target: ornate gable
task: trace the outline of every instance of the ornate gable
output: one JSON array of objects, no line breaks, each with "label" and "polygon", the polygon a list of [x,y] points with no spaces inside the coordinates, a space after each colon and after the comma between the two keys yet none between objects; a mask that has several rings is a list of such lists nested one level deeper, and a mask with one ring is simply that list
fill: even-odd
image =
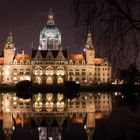
[{"label": "ornate gable", "polygon": [[48,51],[45,59],[48,60],[54,60],[54,58],[52,54],[52,52],[53,51],[49,50]]},{"label": "ornate gable", "polygon": [[42,55],[40,51],[37,51],[35,56],[34,59],[35,60],[43,60],[43,59]]},{"label": "ornate gable", "polygon": [[62,51],[60,50],[57,55],[57,56],[55,60],[58,61],[64,61],[65,59],[65,58]]}]

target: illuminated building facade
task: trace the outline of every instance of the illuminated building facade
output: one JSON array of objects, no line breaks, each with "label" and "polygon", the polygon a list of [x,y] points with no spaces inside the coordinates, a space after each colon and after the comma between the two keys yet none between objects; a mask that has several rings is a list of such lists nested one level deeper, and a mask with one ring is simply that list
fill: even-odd
[{"label": "illuminated building facade", "polygon": [[107,83],[111,81],[111,65],[107,59],[99,58],[95,58],[95,48],[92,39],[91,33],[88,33],[83,54],[68,54],[67,50],[63,50],[61,43],[61,33],[55,24],[53,15],[51,10],[48,15],[48,19],[47,24],[40,33],[39,45],[37,49],[32,48],[32,54],[25,54],[23,51],[20,55],[16,50],[12,38],[12,33],[9,34],[3,51],[3,56],[0,57],[0,82],[8,84],[15,84],[23,80],[31,80],[35,83],[42,84],[51,84],[56,83],[60,84],[66,81],[76,81],[77,83],[84,84],[103,83]]}]

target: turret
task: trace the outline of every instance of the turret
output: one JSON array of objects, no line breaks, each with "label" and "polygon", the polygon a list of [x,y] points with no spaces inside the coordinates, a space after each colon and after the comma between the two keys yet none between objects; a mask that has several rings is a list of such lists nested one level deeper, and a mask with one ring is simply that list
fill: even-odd
[{"label": "turret", "polygon": [[88,33],[87,38],[86,45],[85,43],[86,56],[86,60],[87,64],[94,64],[95,54],[95,49],[92,41],[92,37],[91,33]]},{"label": "turret", "polygon": [[8,35],[5,46],[4,47],[4,64],[7,65],[11,64],[11,62],[12,62],[15,55],[15,50],[12,37],[12,33],[10,32]]},{"label": "turret", "polygon": [[55,25],[54,18],[52,10],[52,8],[50,8],[50,10],[48,14],[47,26],[48,25]]}]

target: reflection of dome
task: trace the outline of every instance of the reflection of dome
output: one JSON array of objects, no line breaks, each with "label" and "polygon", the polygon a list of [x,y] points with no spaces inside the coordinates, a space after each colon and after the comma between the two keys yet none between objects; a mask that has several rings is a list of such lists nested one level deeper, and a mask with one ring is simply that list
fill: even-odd
[{"label": "reflection of dome", "polygon": [[51,34],[55,37],[57,37],[60,33],[57,27],[53,25],[52,26],[48,26],[48,25],[44,27],[41,33],[44,37],[46,37],[50,35]]}]

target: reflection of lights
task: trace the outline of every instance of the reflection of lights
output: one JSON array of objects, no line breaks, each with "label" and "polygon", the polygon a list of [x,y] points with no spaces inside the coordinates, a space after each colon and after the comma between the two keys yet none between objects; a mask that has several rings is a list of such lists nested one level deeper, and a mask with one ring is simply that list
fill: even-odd
[{"label": "reflection of lights", "polygon": [[123,94],[122,97],[123,98],[124,98]]},{"label": "reflection of lights", "polygon": [[46,99],[49,101],[51,101],[53,98],[53,94],[51,93],[47,93],[46,95]]},{"label": "reflection of lights", "polygon": [[102,93],[98,93],[98,96],[102,95],[100,94]]},{"label": "reflection of lights", "polygon": [[6,102],[5,100],[5,110],[6,112],[10,112],[10,103],[8,99]]},{"label": "reflection of lights", "polygon": [[61,101],[63,98],[63,94],[58,93],[57,96],[58,101]]},{"label": "reflection of lights", "polygon": [[64,102],[59,102],[59,100],[56,104],[57,106],[57,110],[61,112],[62,111],[64,110],[65,104]]},{"label": "reflection of lights", "polygon": [[118,94],[117,92],[114,93],[116,97]]},{"label": "reflection of lights", "polygon": [[121,95],[121,92],[117,93],[120,95]]},{"label": "reflection of lights", "polygon": [[46,110],[49,112],[53,111],[54,103],[51,101],[47,102],[46,103]]},{"label": "reflection of lights", "polygon": [[87,96],[85,96],[85,99],[87,99]]},{"label": "reflection of lights", "polygon": [[84,127],[85,131],[87,127],[85,124]]},{"label": "reflection of lights", "polygon": [[49,137],[49,140],[53,140],[53,138],[51,137]]},{"label": "reflection of lights", "polygon": [[33,106],[34,106],[35,111],[40,112],[42,110],[43,104],[42,102],[35,102]]},{"label": "reflection of lights", "polygon": [[35,100],[37,101],[41,101],[42,99],[42,94],[40,93],[36,95],[35,96]]}]

